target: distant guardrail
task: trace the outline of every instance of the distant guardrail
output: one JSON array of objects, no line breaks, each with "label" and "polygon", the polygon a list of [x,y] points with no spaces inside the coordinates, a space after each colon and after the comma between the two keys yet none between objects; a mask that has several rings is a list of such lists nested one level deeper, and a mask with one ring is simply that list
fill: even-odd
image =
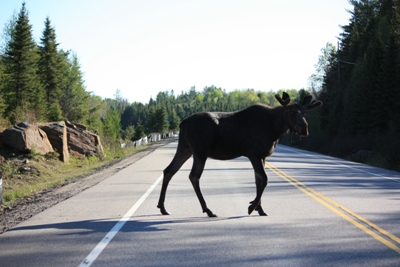
[{"label": "distant guardrail", "polygon": [[139,147],[146,144],[153,142],[156,142],[166,138],[177,136],[177,135],[178,134],[170,132],[172,133],[164,134],[151,134],[138,140],[121,144],[121,147],[124,148],[135,146],[133,147]]}]

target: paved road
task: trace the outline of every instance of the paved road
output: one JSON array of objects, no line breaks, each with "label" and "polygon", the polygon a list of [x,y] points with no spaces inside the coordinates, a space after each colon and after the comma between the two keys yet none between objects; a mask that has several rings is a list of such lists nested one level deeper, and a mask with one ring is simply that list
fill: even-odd
[{"label": "paved road", "polygon": [[188,179],[191,163],[190,159],[171,181],[166,200],[166,207],[173,215],[161,216],[156,206],[160,189],[160,175],[174,155],[177,143],[172,143],[157,150],[95,186],[35,216],[0,236],[0,266],[208,266],[400,266],[400,174],[363,165],[343,161],[333,158],[280,146],[268,160],[267,173],[270,180],[263,197],[263,206],[269,216],[247,215],[248,202],[255,198],[254,175],[250,164],[246,158],[224,161],[208,160],[201,182],[203,193],[210,209],[220,217],[210,219],[203,213]]}]

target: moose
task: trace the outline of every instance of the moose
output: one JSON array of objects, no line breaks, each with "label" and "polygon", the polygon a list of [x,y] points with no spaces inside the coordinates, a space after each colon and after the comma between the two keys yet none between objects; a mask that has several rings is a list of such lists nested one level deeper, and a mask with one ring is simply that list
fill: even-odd
[{"label": "moose", "polygon": [[233,112],[199,112],[188,117],[181,122],[177,151],[171,162],[163,171],[163,181],[158,204],[161,214],[166,215],[170,214],[166,209],[164,205],[168,184],[174,175],[193,154],[193,164],[189,176],[191,182],[203,210],[210,217],[217,217],[207,206],[201,191],[199,181],[203,171],[207,158],[222,160],[228,160],[243,156],[247,157],[250,161],[254,170],[256,187],[256,196],[248,208],[249,215],[255,210],[262,216],[267,216],[261,205],[261,198],[268,181],[264,166],[265,159],[272,154],[276,146],[283,136],[288,133],[295,133],[301,136],[308,136],[308,124],[305,118],[305,112],[322,105],[322,101],[314,100],[311,95],[306,96],[298,103],[291,101],[290,96],[284,92],[281,99],[279,93],[274,96],[282,106],[272,107],[262,104],[256,104],[242,110]]}]

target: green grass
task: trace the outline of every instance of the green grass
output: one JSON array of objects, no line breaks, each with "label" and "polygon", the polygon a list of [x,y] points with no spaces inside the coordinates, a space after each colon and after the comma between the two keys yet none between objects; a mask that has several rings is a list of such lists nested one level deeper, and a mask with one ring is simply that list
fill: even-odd
[{"label": "green grass", "polygon": [[[139,148],[131,147],[122,149],[117,147],[109,148],[105,147],[105,157],[70,157],[69,161],[65,163],[59,161],[56,154],[52,155],[48,157],[40,155],[34,151],[25,156],[29,159],[29,163],[23,163],[23,160],[16,158],[10,159],[0,164],[0,170],[3,180],[3,192],[2,197],[4,206],[10,205],[19,198],[30,196],[35,193],[52,187],[60,185],[69,180],[80,176],[89,174],[97,169],[123,158],[129,156],[142,150],[150,145],[146,145]],[[35,170],[34,172],[21,172],[21,166]]]}]

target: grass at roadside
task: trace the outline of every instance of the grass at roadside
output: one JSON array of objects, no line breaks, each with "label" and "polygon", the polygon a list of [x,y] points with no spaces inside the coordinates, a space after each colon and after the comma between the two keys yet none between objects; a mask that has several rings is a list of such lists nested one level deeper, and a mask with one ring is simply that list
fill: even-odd
[{"label": "grass at roadside", "polygon": [[105,153],[106,157],[99,158],[97,157],[71,157],[69,161],[65,163],[59,161],[55,155],[49,155],[43,156],[35,153],[31,153],[27,155],[12,157],[0,163],[0,174],[3,179],[3,192],[2,197],[4,206],[10,205],[19,198],[28,197],[37,192],[60,185],[71,179],[88,174],[99,168],[106,166],[122,158],[129,156],[142,150],[150,145],[146,145],[139,148],[132,147],[121,149],[106,149]]}]

